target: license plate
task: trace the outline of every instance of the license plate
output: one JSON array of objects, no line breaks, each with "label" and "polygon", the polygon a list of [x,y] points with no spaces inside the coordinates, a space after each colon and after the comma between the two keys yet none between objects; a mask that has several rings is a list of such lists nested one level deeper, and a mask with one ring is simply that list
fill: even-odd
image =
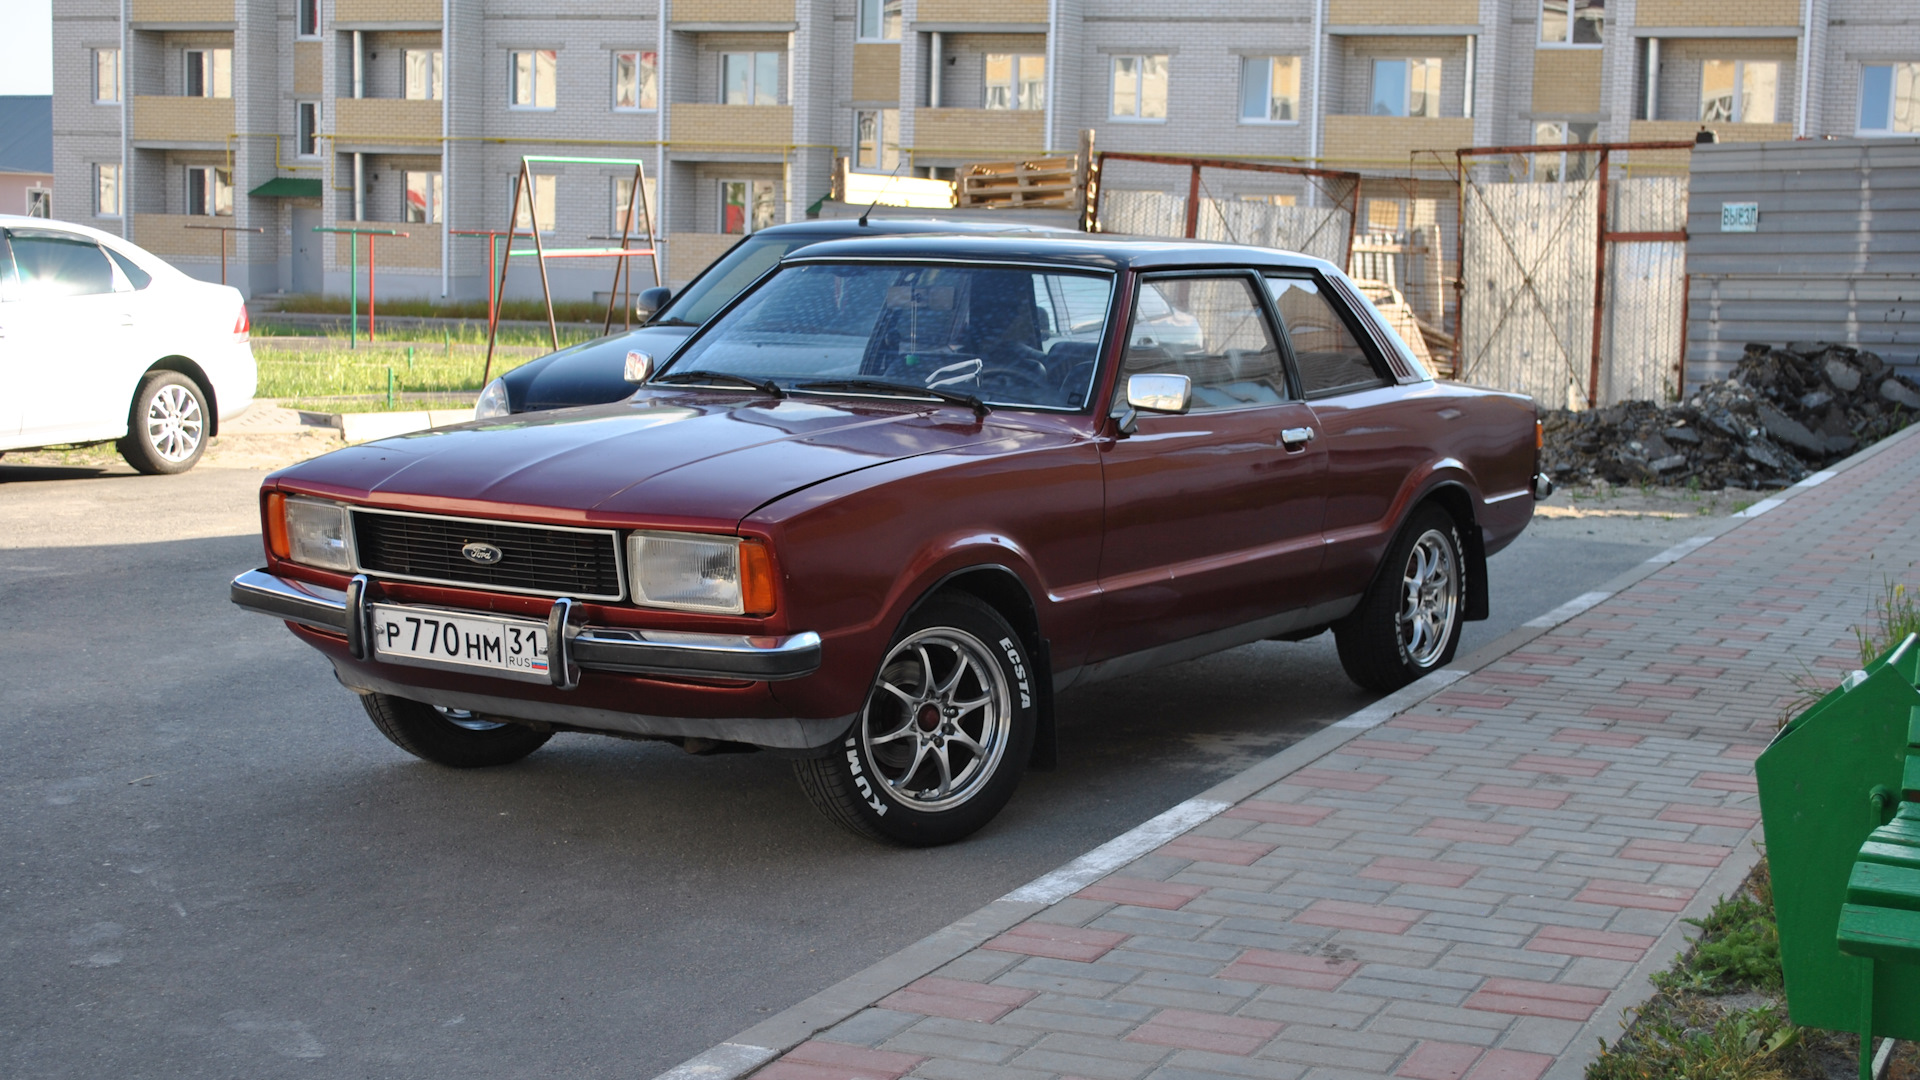
[{"label": "license plate", "polygon": [[376,659],[388,662],[423,666],[471,669],[501,676],[548,682],[548,631],[545,623],[456,612],[375,604],[370,606],[370,637]]}]

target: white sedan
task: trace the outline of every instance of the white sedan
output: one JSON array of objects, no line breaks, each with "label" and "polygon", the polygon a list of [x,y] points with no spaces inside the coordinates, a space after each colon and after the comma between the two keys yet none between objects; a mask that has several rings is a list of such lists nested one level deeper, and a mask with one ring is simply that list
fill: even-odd
[{"label": "white sedan", "polygon": [[221,422],[250,406],[258,379],[244,299],[237,289],[195,280],[135,245],[100,230],[40,218],[0,215],[0,376],[8,390],[0,399],[0,451],[114,441],[127,461],[143,474],[178,473],[194,466]]}]

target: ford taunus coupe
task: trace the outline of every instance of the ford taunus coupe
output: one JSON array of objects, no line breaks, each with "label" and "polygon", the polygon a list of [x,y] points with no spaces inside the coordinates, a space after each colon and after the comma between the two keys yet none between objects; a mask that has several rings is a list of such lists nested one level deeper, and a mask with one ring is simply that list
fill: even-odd
[{"label": "ford taunus coupe", "polygon": [[627,358],[636,391],[623,402],[503,418],[350,447],[272,474],[260,494],[268,564],[233,581],[235,602],[278,618],[326,657],[384,735],[418,757],[454,767],[506,765],[565,730],[664,740],[696,752],[751,747],[790,755],[805,793],[832,819],[862,835],[917,845],[953,841],[981,827],[1006,803],[1030,760],[1049,760],[1056,692],[1263,639],[1299,640],[1332,630],[1345,671],[1363,687],[1388,691],[1450,661],[1464,621],[1487,616],[1486,559],[1520,534],[1548,486],[1538,472],[1538,423],[1531,399],[1434,381],[1337,268],[1315,259],[1252,247],[1065,236],[875,238],[813,245],[789,257],[661,364],[642,352]]}]

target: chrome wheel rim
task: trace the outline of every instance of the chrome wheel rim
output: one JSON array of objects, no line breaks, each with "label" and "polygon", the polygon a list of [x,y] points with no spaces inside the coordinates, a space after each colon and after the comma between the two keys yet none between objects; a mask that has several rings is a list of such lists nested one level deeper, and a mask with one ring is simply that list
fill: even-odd
[{"label": "chrome wheel rim", "polygon": [[949,626],[918,631],[897,644],[887,656],[861,720],[861,746],[867,764],[896,800],[916,811],[950,810],[977,795],[997,771],[1010,737],[1013,715],[1012,700],[1004,673],[991,649],[975,636]]},{"label": "chrome wheel rim", "polygon": [[497,730],[506,726],[505,724],[486,720],[471,711],[439,706],[434,706],[435,710],[446,720],[455,726],[469,731],[480,732]]},{"label": "chrome wheel rim", "polygon": [[1450,537],[1438,530],[1427,530],[1413,545],[1403,572],[1401,609],[1398,618],[1399,640],[1407,658],[1415,666],[1423,668],[1433,665],[1443,654],[1458,615],[1459,563]]},{"label": "chrome wheel rim", "polygon": [[150,401],[146,417],[146,432],[149,443],[162,458],[177,463],[193,457],[200,445],[204,428],[201,406],[195,396],[185,387],[176,383],[161,387]]}]

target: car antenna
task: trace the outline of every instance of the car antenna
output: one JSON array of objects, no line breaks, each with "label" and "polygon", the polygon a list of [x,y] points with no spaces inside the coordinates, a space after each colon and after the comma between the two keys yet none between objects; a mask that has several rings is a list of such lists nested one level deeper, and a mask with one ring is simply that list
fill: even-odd
[{"label": "car antenna", "polygon": [[900,171],[906,164],[904,157],[897,163],[894,171],[858,220],[858,226],[862,228],[868,227],[868,218],[893,181],[898,178]]}]

